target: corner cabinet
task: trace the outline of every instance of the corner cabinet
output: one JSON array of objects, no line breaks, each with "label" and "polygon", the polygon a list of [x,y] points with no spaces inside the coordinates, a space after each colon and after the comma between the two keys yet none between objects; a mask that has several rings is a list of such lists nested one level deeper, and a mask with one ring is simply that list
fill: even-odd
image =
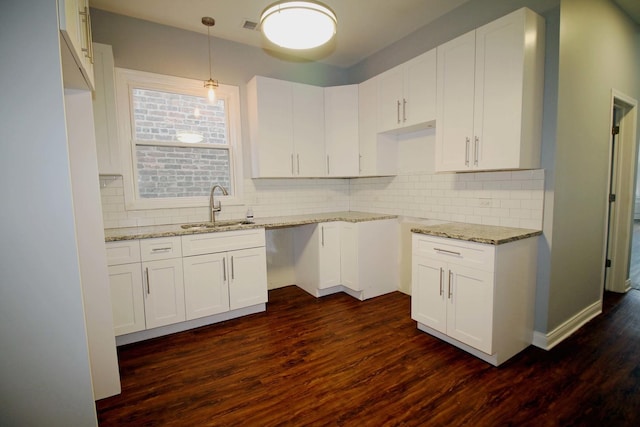
[{"label": "corner cabinet", "polygon": [[248,108],[251,143],[253,178],[309,177],[325,177],[324,120],[324,88],[257,76],[247,83]]},{"label": "corner cabinet", "polygon": [[398,223],[396,219],[352,223],[340,221],[298,226],[294,231],[294,244],[296,285],[317,298],[340,291],[344,291],[357,298],[363,300],[397,290],[398,276]]},{"label": "corner cabinet", "polygon": [[93,52],[89,0],[58,0],[59,29],[64,43],[62,55],[65,72],[65,87],[94,89]]},{"label": "corner cabinet", "polygon": [[379,112],[378,116],[379,122],[378,132],[384,132],[401,130],[410,131],[433,126],[436,116],[436,50],[434,49],[385,72],[378,76]]},{"label": "corner cabinet", "polygon": [[412,285],[411,314],[419,329],[446,341],[496,366],[508,359],[531,344],[533,336],[533,327],[537,250],[537,238],[529,238],[498,245],[491,245],[413,233],[412,240]]},{"label": "corner cabinet", "polygon": [[527,8],[523,8],[442,45],[437,48],[437,115],[435,168],[437,172],[514,169],[537,169],[540,162],[545,32],[544,19]]}]

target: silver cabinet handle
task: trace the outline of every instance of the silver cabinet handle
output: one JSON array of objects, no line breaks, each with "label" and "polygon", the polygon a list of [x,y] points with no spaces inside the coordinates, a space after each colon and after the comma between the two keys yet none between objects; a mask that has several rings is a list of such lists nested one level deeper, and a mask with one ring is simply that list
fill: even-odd
[{"label": "silver cabinet handle", "polygon": [[452,255],[461,256],[461,253],[459,252],[452,251],[439,248],[435,247],[437,248],[434,248],[435,251],[443,253]]},{"label": "silver cabinet handle", "polygon": [[465,165],[468,166],[469,166],[469,153],[470,143],[470,139],[471,138],[467,137],[465,143]]},{"label": "silver cabinet handle", "polygon": [[166,247],[162,248],[154,248],[153,247],[152,252],[166,252],[171,250],[173,248],[169,247]]},{"label": "silver cabinet handle", "polygon": [[234,258],[235,257],[231,256],[231,280],[233,280],[235,279],[234,268]]},{"label": "silver cabinet handle", "polygon": [[443,294],[443,278],[444,270],[441,266],[440,271],[440,280],[439,282],[440,286],[439,291],[439,295],[442,296]]},{"label": "silver cabinet handle", "polygon": [[326,159],[327,157],[327,174],[330,175],[330,158],[327,154]]},{"label": "silver cabinet handle", "polygon": [[449,270],[448,275],[448,297],[450,300],[453,294],[452,291],[452,284],[451,286],[452,278],[452,274],[451,270]]},{"label": "silver cabinet handle", "polygon": [[85,40],[88,47],[80,49],[85,53],[85,55],[89,60],[92,65],[94,61],[93,47],[91,41],[92,38],[91,21],[90,15],[88,7],[84,6],[84,11],[80,11],[79,13],[83,18],[85,25]]},{"label": "silver cabinet handle", "polygon": [[324,231],[324,226],[322,226],[321,229],[321,244],[323,248],[325,246]]},{"label": "silver cabinet handle", "polygon": [[406,122],[407,118],[406,117],[406,106],[407,102],[405,98],[403,98],[403,122]]},{"label": "silver cabinet handle", "polygon": [[360,174],[362,171],[361,163],[362,157],[362,155],[359,155],[359,160],[358,158],[359,164],[359,168],[358,166],[359,172]]},{"label": "silver cabinet handle", "polygon": [[147,293],[149,296],[150,292],[150,286],[149,271],[148,266],[146,269],[145,267],[146,277],[146,283]]},{"label": "silver cabinet handle", "polygon": [[397,100],[397,123],[399,124],[401,123],[400,116],[400,106],[401,104],[399,100]]},{"label": "silver cabinet handle", "polygon": [[226,269],[226,258],[227,257],[223,258],[223,279],[226,283],[227,280]]},{"label": "silver cabinet handle", "polygon": [[300,163],[299,154],[297,154],[297,173],[299,176],[300,172]]},{"label": "silver cabinet handle", "polygon": [[292,152],[291,157],[291,172],[293,176],[295,174],[294,165],[294,156]]},{"label": "silver cabinet handle", "polygon": [[475,136],[474,143],[474,165],[478,165],[479,151],[479,137]]}]

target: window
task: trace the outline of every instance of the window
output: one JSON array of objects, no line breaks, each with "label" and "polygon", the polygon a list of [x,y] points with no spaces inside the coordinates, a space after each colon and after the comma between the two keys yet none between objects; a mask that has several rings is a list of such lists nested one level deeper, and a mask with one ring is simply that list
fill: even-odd
[{"label": "window", "polygon": [[227,203],[239,203],[241,170],[239,138],[239,90],[236,86],[221,85],[216,91],[217,98],[214,104],[208,100],[201,81],[123,69],[116,69],[118,110],[120,133],[124,147],[126,165],[124,174],[125,198],[128,208],[141,209],[199,206],[207,206],[209,193],[213,185],[219,184],[229,191],[229,196],[225,196]]}]

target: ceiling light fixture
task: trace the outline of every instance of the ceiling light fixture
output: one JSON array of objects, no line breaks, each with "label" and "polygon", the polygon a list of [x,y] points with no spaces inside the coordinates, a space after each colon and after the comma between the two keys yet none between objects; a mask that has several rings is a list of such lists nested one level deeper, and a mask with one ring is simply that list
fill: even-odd
[{"label": "ceiling light fixture", "polygon": [[320,2],[312,1],[278,1],[265,8],[261,16],[260,23],[263,34],[272,42],[279,46],[296,50],[309,49],[323,45],[332,39],[336,33],[337,25],[336,14],[328,7]]},{"label": "ceiling light fixture", "polygon": [[217,80],[212,80],[211,65],[211,49],[210,28],[215,25],[215,19],[210,17],[202,17],[201,22],[207,27],[208,43],[209,70],[209,79],[204,82],[204,86],[207,90],[208,94],[208,98],[211,103],[215,103],[215,90],[219,85]]}]

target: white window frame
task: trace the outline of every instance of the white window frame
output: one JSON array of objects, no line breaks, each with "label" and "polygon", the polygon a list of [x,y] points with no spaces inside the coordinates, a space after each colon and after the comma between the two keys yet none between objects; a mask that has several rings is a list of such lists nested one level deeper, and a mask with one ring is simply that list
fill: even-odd
[{"label": "white window frame", "polygon": [[[165,198],[140,198],[137,187],[136,144],[133,132],[133,106],[131,94],[133,88],[141,88],[204,97],[206,92],[203,81],[115,67],[116,83],[116,97],[118,121],[118,136],[123,156],[123,178],[125,209],[130,210],[180,208],[209,206],[209,196]],[[195,144],[190,145],[208,148],[228,148],[229,152],[230,175],[231,187],[229,197],[216,193],[216,199],[227,205],[242,205],[242,180],[243,176],[242,165],[241,126],[239,87],[230,85],[220,84],[216,91],[217,99],[224,99],[227,111],[227,136],[228,146]],[[143,145],[148,145],[150,141],[140,141]],[[164,145],[161,141],[152,145]]]}]

